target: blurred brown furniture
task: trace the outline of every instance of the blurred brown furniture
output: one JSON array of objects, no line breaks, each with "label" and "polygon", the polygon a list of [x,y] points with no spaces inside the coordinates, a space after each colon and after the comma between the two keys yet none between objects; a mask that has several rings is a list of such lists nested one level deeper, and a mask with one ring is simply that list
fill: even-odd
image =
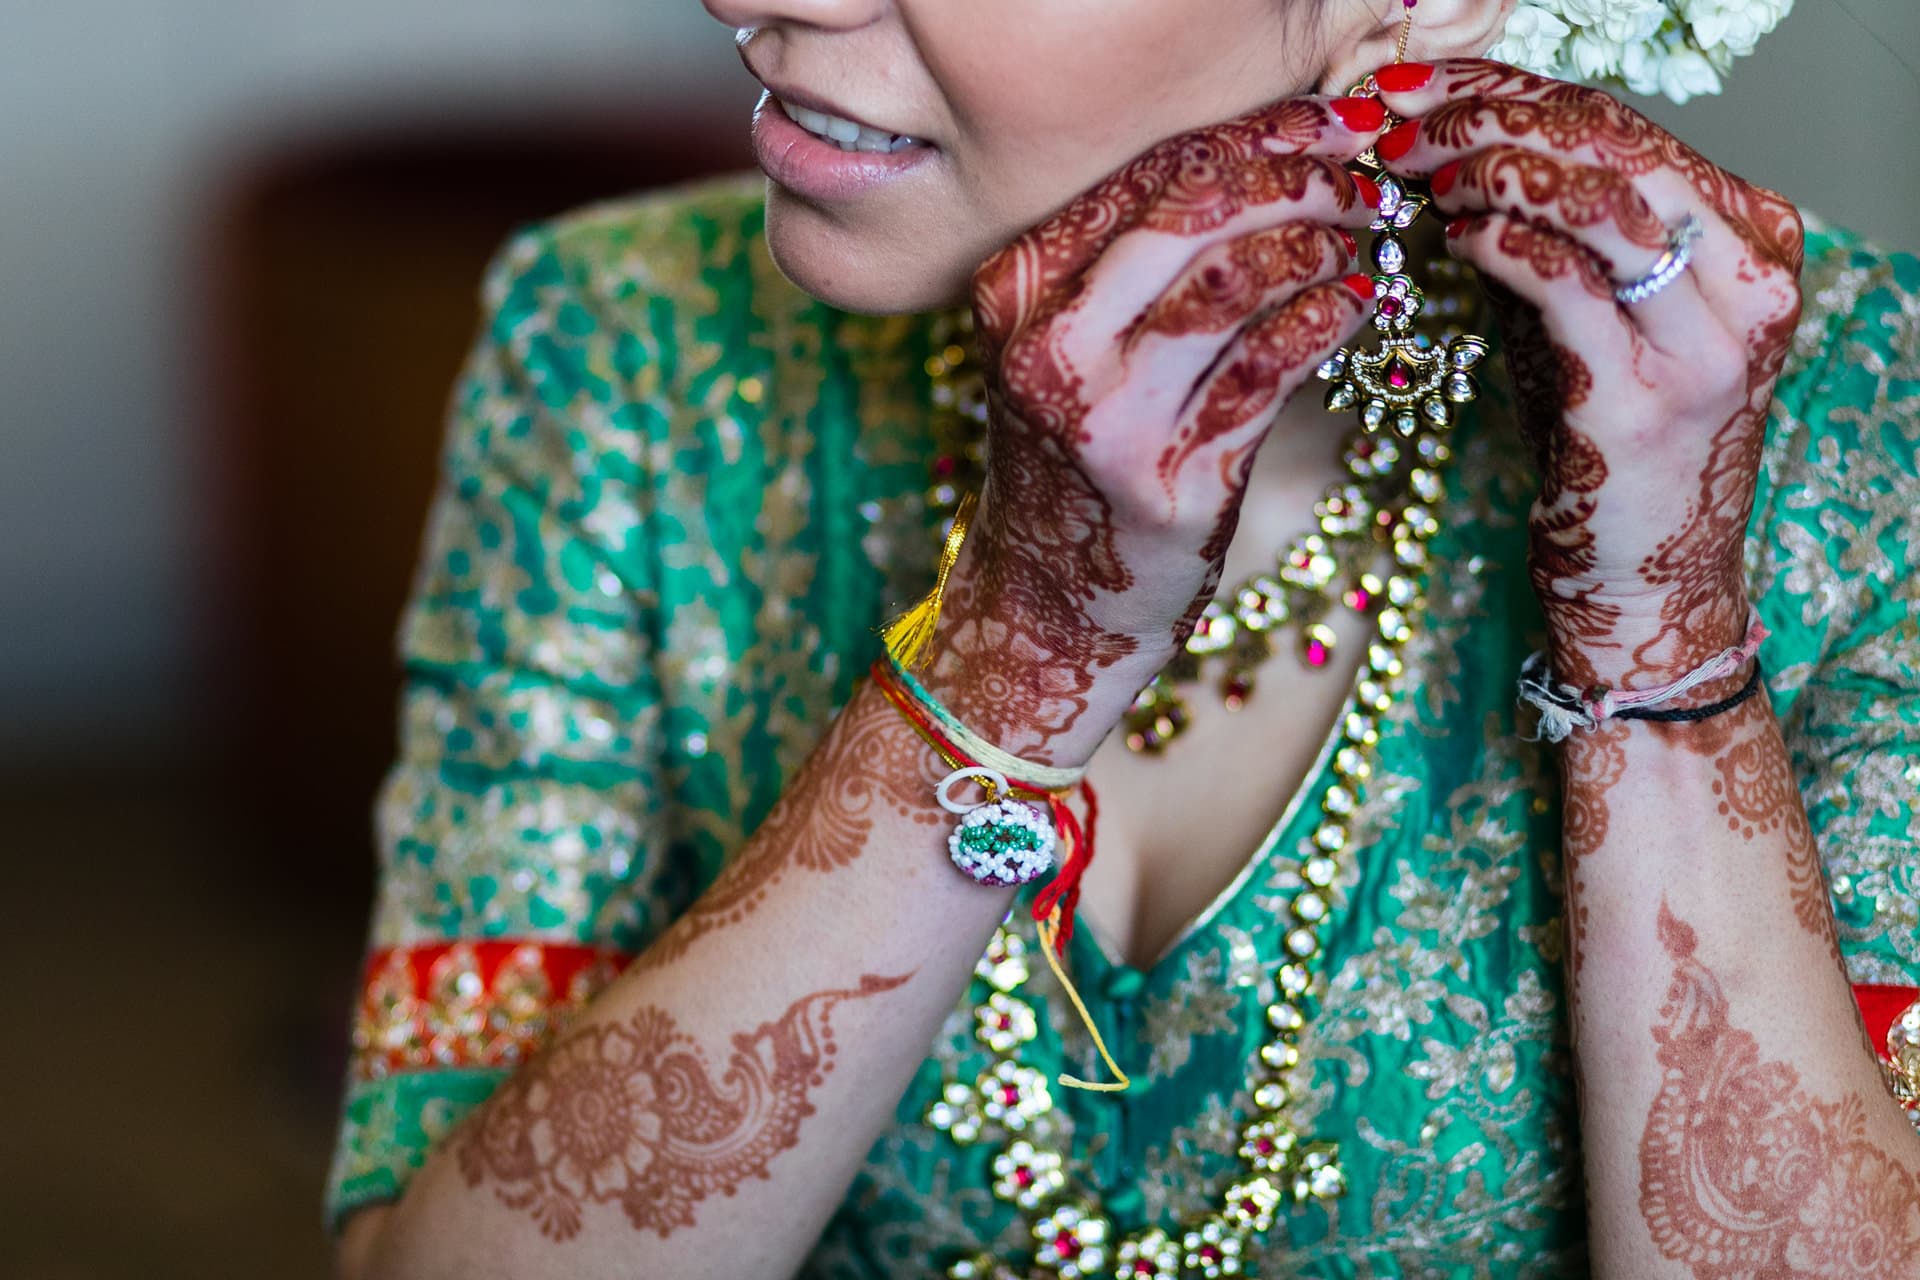
[{"label": "blurred brown furniture", "polygon": [[213,707],[231,788],[271,865],[255,869],[312,909],[361,912],[369,898],[372,796],[393,751],[398,681],[392,639],[412,573],[452,385],[479,321],[478,291],[485,262],[515,226],[591,201],[720,171],[752,168],[743,106],[708,123],[638,104],[591,119],[409,130],[299,142],[241,162],[214,220],[207,248],[211,419],[205,463],[211,500],[204,513],[210,533]]}]

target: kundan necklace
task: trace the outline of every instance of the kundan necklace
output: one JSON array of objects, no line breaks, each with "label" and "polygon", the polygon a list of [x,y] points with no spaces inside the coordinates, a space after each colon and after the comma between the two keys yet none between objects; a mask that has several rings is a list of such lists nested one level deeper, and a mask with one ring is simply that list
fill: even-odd
[{"label": "kundan necklace", "polygon": [[[1249,1065],[1245,1085],[1253,1107],[1239,1128],[1239,1169],[1208,1212],[1172,1231],[1153,1226],[1120,1239],[1087,1187],[1075,1181],[1056,1123],[1048,1078],[1018,1056],[1038,1034],[1039,1012],[1021,996],[1030,977],[1025,939],[1003,923],[976,968],[972,987],[974,1035],[991,1059],[972,1080],[949,1079],[924,1119],[959,1144],[994,1143],[992,1193],[1024,1214],[1033,1245],[1032,1268],[1068,1280],[1109,1276],[1138,1280],[1240,1275],[1282,1204],[1337,1198],[1347,1187],[1337,1142],[1309,1138],[1297,1117],[1301,1034],[1326,988],[1319,931],[1333,910],[1333,888],[1351,862],[1351,823],[1375,763],[1382,722],[1401,692],[1404,649],[1426,608],[1423,582],[1451,451],[1446,442],[1458,407],[1477,397],[1473,371],[1489,350],[1484,339],[1455,331],[1437,341],[1414,330],[1428,297],[1404,272],[1408,254],[1400,237],[1427,205],[1381,170],[1381,205],[1372,229],[1378,348],[1340,351],[1320,368],[1329,411],[1356,410],[1361,427],[1343,454],[1350,479],[1330,490],[1314,508],[1319,528],[1281,553],[1276,573],[1257,575],[1212,602],[1182,655],[1141,694],[1127,720],[1127,743],[1137,751],[1159,751],[1186,723],[1175,684],[1195,679],[1210,659],[1225,660],[1222,693],[1236,706],[1252,692],[1251,669],[1272,650],[1271,632],[1290,623],[1301,623],[1301,653],[1310,668],[1327,665],[1334,636],[1320,621],[1335,601],[1372,616],[1376,630],[1341,722],[1316,828],[1300,845],[1280,926],[1284,930],[1267,1021],[1271,1034]],[[984,469],[985,398],[977,382],[969,383],[970,313],[952,311],[936,318],[935,352],[927,361],[936,412],[936,454],[930,504],[951,510]],[[952,1263],[952,1280],[1018,1280],[1024,1269],[983,1253]],[[1380,170],[1371,151],[1359,161]]]}]

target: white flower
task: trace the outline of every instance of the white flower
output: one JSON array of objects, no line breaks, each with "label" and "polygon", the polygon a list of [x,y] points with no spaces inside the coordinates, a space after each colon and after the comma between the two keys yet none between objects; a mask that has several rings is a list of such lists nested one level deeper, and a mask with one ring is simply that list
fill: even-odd
[{"label": "white flower", "polygon": [[1665,0],[1561,0],[1560,11],[1571,24],[1596,34],[1603,39],[1622,45],[1635,41],[1649,39],[1671,15]]},{"label": "white flower", "polygon": [[1622,83],[1634,93],[1650,96],[1660,92],[1659,69],[1664,50],[1643,42],[1622,49],[1622,62],[1619,76]]},{"label": "white flower", "polygon": [[1567,23],[1537,3],[1526,2],[1519,5],[1509,19],[1502,39],[1489,54],[1497,60],[1542,74],[1551,74],[1558,67],[1561,42],[1572,32]]},{"label": "white flower", "polygon": [[1659,63],[1658,78],[1660,92],[1676,103],[1683,103],[1696,95],[1720,93],[1722,87],[1719,75],[1705,57],[1696,50],[1681,48],[1672,52]]},{"label": "white flower", "polygon": [[1542,74],[1573,77],[1683,102],[1696,95],[1720,92],[1722,77],[1791,11],[1793,0],[1520,0],[1500,40],[1487,56]]},{"label": "white flower", "polygon": [[1743,56],[1751,52],[1758,40],[1777,26],[1790,6],[1789,0],[1680,0],[1680,13],[1691,26],[1695,43],[1703,50],[1724,49],[1733,56]]},{"label": "white flower", "polygon": [[1624,53],[1619,43],[1606,40],[1589,31],[1582,30],[1574,33],[1567,45],[1567,59],[1573,73],[1581,79],[1595,81],[1619,74]]}]

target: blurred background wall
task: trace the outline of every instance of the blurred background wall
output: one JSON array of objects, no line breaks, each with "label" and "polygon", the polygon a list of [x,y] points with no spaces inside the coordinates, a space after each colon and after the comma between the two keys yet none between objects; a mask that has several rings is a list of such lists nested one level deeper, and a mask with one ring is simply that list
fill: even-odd
[{"label": "blurred background wall", "polygon": [[131,744],[173,741],[195,724],[198,435],[195,418],[207,257],[202,229],[239,165],[300,139],[399,122],[499,121],[613,100],[690,98],[706,104],[752,101],[724,30],[689,0],[172,0],[7,0],[0,49],[0,611],[0,755],[38,755],[62,747],[98,748],[104,727]]},{"label": "blurred background wall", "polygon": [[[723,29],[690,0],[0,0],[0,801],[12,912],[0,948],[32,983],[11,1081],[26,1099],[0,1149],[0,1274],[20,1277],[322,1275],[317,1201],[365,908],[370,792],[391,730],[388,638],[417,535],[449,380],[472,326],[480,259],[512,222],[716,165],[745,166],[746,113],[756,95]],[[1919,7],[1910,0],[1800,0],[1797,13],[1736,74],[1727,96],[1650,112],[1728,167],[1893,245],[1920,248]]]}]

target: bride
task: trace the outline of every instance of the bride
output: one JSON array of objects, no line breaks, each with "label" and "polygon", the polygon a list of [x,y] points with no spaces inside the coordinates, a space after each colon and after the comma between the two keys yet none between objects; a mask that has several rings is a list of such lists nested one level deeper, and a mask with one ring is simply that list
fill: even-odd
[{"label": "bride", "polygon": [[587,209],[516,236],[488,273],[487,318],[453,404],[441,484],[405,622],[402,743],[379,804],[382,873],[329,1204],[343,1277],[1677,1276],[1920,1276],[1915,776],[1919,776],[1920,269],[1719,168],[1611,96],[1608,86],[1699,92],[1779,20],[1788,0],[1126,0],[707,0],[766,89],[752,120],[760,168]]}]

